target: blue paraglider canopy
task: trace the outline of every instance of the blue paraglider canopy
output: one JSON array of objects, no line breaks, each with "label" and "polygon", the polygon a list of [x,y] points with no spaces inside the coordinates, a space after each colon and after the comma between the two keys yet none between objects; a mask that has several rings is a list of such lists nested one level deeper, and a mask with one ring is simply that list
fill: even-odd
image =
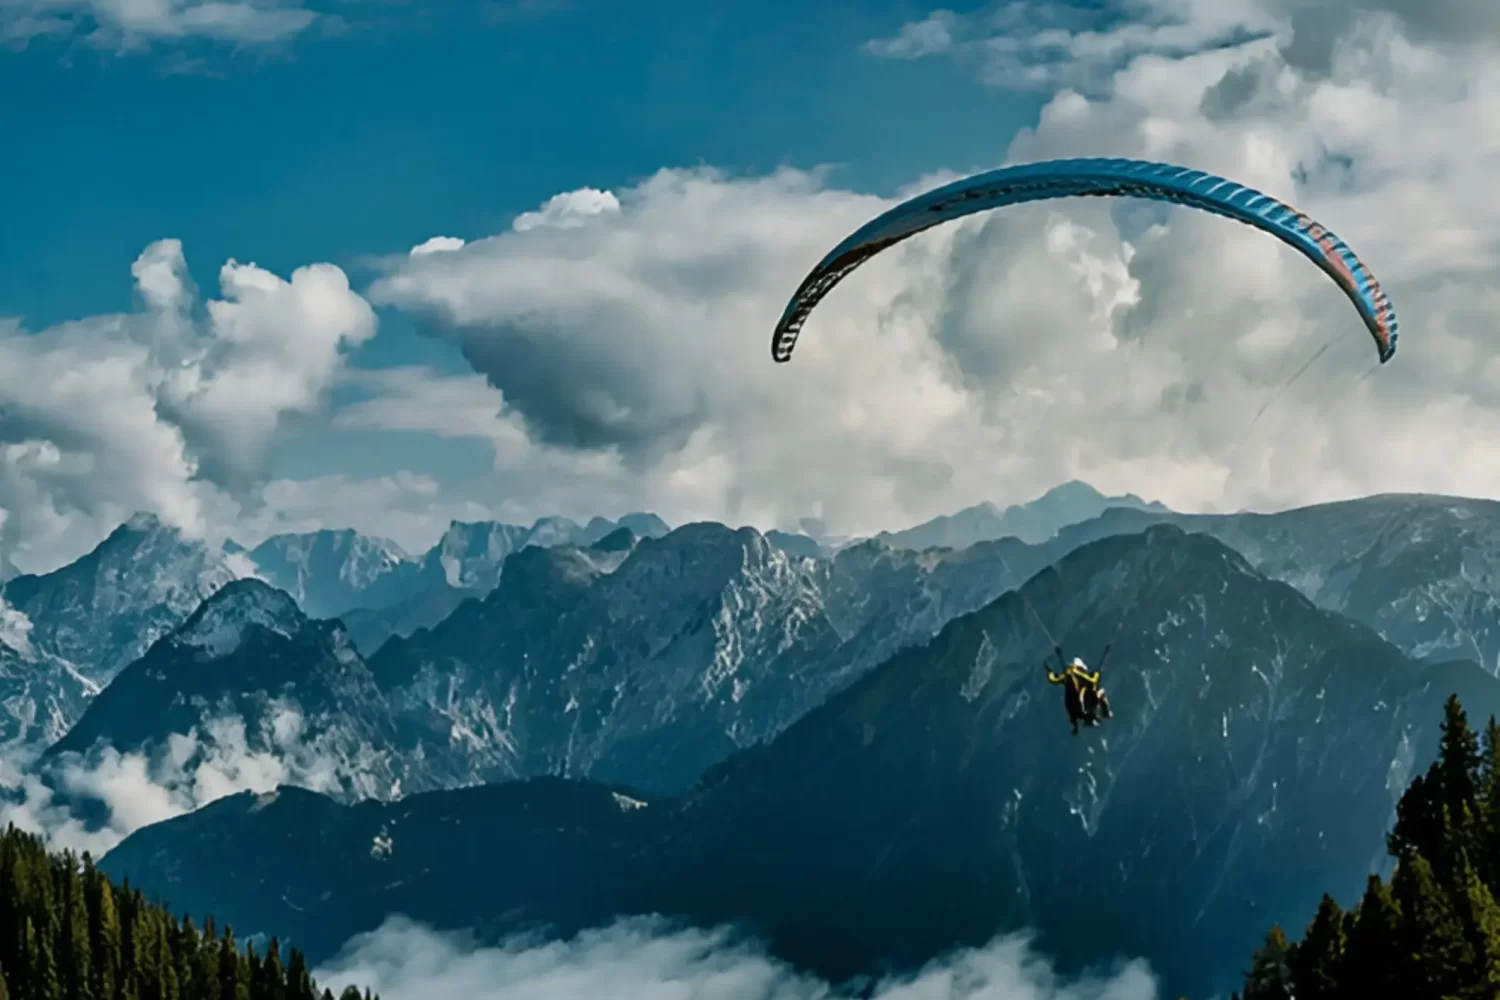
[{"label": "blue paraglider canopy", "polygon": [[1389,360],[1396,351],[1397,323],[1393,307],[1375,277],[1347,245],[1324,226],[1289,205],[1237,182],[1185,167],[1137,160],[1092,158],[1048,161],[1006,167],[964,178],[908,200],[867,223],[831,251],[804,280],[788,304],[772,336],[772,356],[778,362],[789,361],[803,325],[819,301],[852,270],[886,248],[928,228],[978,212],[1009,205],[1055,198],[1089,196],[1135,197],[1180,204],[1233,219],[1267,232],[1300,251],[1331,277],[1354,304],[1376,344],[1381,364]]}]

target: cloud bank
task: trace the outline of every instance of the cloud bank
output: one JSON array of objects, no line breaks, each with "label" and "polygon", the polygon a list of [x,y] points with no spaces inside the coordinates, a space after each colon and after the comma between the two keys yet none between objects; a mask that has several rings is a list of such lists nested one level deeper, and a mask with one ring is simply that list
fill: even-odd
[{"label": "cloud bank", "polygon": [[[1402,320],[1401,352],[1382,369],[1355,312],[1325,275],[1271,237],[1201,213],[1132,202],[1053,202],[998,211],[930,231],[886,252],[842,283],[815,312],[790,365],[769,361],[769,333],[789,294],[828,248],[901,197],[953,175],[936,172],[900,192],[851,191],[817,169],[747,177],[710,169],[665,169],[633,186],[562,191],[488,238],[434,237],[387,260],[366,295],[456,346],[473,375],[414,368],[340,375],[336,349],[369,335],[362,299],[324,264],[274,288],[292,323],[321,331],[278,344],[270,321],[217,387],[206,358],[177,375],[115,327],[218,331],[217,317],[178,319],[170,264],[144,263],[142,313],[91,319],[29,337],[0,334],[0,375],[1,548],[31,568],[83,519],[91,531],[139,506],[179,521],[234,522],[283,413],[303,412],[330,381],[350,380],[364,395],[333,417],[334,429],[482,442],[493,459],[464,483],[396,468],[278,485],[289,508],[257,524],[369,524],[413,547],[436,536],[447,516],[580,517],[651,508],[674,524],[704,518],[772,527],[818,516],[839,534],[899,527],[982,500],[1021,502],[1074,477],[1190,510],[1267,509],[1388,490],[1500,495],[1500,457],[1487,444],[1500,410],[1500,371],[1488,335],[1500,303],[1490,278],[1500,257],[1500,209],[1488,193],[1500,163],[1500,69],[1492,4],[1390,0],[1132,0],[1115,4],[1006,3],[969,16],[940,11],[868,49],[886,56],[971,58],[982,82],[1021,76],[1053,93],[1034,126],[1013,138],[1006,160],[1109,154],[1173,161],[1225,174],[1298,204],[1348,240],[1386,285]],[[52,415],[45,431],[12,429],[18,396],[53,379],[62,410],[82,399],[107,398],[119,415],[105,428]],[[286,373],[264,405],[250,388],[266,370]]]},{"label": "cloud bank", "polygon": [[303,740],[304,721],[296,711],[282,711],[269,718],[257,750],[252,748],[243,720],[237,717],[212,720],[186,734],[172,734],[163,744],[143,752],[122,753],[114,748],[98,747],[86,754],[66,753],[39,762],[35,752],[12,747],[8,756],[0,757],[0,826],[13,823],[20,829],[43,836],[52,850],[88,851],[99,858],[136,830],[195,810],[223,797],[245,791],[264,793],[286,784],[326,793],[338,791],[340,783],[336,765]]},{"label": "cloud bank", "polygon": [[[1183,163],[1231,176],[1305,208],[1353,245],[1387,286],[1402,319],[1402,351],[1383,369],[1354,310],[1324,274],[1270,236],[1202,213],[1128,201],[1043,203],[984,214],[925,233],[887,251],[840,284],[813,315],[790,365],[769,362],[768,336],[790,292],[829,247],[897,199],[840,189],[816,171],[744,177],[711,170],[665,170],[633,187],[550,202],[520,226],[442,253],[392,258],[369,296],[414,314],[430,333],[452,339],[494,394],[465,383],[465,407],[446,432],[491,441],[498,460],[505,495],[565,511],[578,493],[603,506],[656,509],[674,523],[705,516],[768,526],[815,514],[844,531],[869,531],[942,513],[981,499],[1024,500],[1070,477],[1194,510],[1272,508],[1388,490],[1500,495],[1500,465],[1485,432],[1500,415],[1500,366],[1490,348],[1500,213],[1486,192],[1500,164],[1500,63],[1470,39],[1407,32],[1392,13],[1354,7],[1324,72],[1300,68],[1288,56],[1296,12],[1273,4],[1164,1],[1129,6],[1144,16],[1089,28],[1078,8],[1011,4],[995,15],[1059,24],[1042,40],[1106,73],[1097,90],[1061,89],[1010,147],[1008,161],[1084,155],[1130,156]],[[396,398],[371,401],[359,421],[416,427],[427,399],[436,413],[444,392],[409,378]],[[908,52],[943,47],[938,30],[910,32]],[[940,12],[936,24],[958,33],[958,20]]]},{"label": "cloud bank", "polygon": [[981,948],[963,951],[931,963],[913,976],[876,983],[872,994],[856,994],[799,973],[724,929],[675,928],[653,919],[630,919],[562,941],[516,940],[497,947],[478,947],[464,935],[441,934],[401,918],[390,919],[377,931],[354,938],[337,958],[313,974],[336,993],[351,983],[390,1000],[570,1000],[609,996],[659,1000],[712,997],[716,1000],[844,1000],[867,995],[874,1000],[1156,1000],[1157,982],[1143,961],[1123,963],[1106,975],[1064,978],[1033,950],[1028,935],[1006,935]]}]

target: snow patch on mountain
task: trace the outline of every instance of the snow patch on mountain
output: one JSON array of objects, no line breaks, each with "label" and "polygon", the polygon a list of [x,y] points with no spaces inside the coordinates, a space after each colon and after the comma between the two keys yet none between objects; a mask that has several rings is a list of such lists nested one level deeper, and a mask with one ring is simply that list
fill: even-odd
[{"label": "snow patch on mountain", "polygon": [[0,595],[0,644],[9,648],[21,657],[27,659],[34,659],[37,653],[32,645],[30,636],[34,627],[29,617],[24,613],[13,607]]},{"label": "snow patch on mountain", "polygon": [[67,661],[33,649],[24,653],[0,641],[0,745],[13,752],[19,747],[45,745],[62,737],[90,699],[98,693],[100,686]]}]

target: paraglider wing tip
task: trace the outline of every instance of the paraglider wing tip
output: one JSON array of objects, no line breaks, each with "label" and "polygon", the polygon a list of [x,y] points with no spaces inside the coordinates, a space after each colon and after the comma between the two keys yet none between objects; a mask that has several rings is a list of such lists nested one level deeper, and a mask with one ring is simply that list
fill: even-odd
[{"label": "paraglider wing tip", "polygon": [[1380,353],[1380,360],[1381,364],[1385,364],[1395,355],[1397,347],[1397,335],[1392,331],[1387,341],[1382,347]]},{"label": "paraglider wing tip", "polygon": [[793,342],[785,336],[784,331],[778,328],[772,339],[771,352],[773,360],[777,363],[786,363],[791,359]]}]

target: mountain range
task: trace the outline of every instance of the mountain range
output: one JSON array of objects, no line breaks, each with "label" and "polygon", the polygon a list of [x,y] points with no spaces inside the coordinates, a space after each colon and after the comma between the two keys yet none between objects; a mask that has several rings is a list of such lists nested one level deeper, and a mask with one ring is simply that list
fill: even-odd
[{"label": "mountain range", "polygon": [[[135,835],[108,857],[118,872],[176,902],[296,939],[316,954],[387,911],[495,933],[542,924],[579,927],[619,912],[668,911],[698,920],[743,919],[764,930],[781,953],[834,977],[925,958],[1003,927],[1039,926],[1045,948],[1075,964],[1104,959],[1099,943],[1144,956],[1194,992],[1227,983],[1269,919],[1305,922],[1320,891],[1348,886],[1377,865],[1393,799],[1432,752],[1438,701],[1455,689],[1480,713],[1493,711],[1500,629],[1493,579],[1500,504],[1454,497],[1380,496],[1271,514],[1191,515],[1105,498],[1102,511],[1031,542],[1009,537],[958,547],[914,548],[892,536],[827,546],[811,536],[702,523],[670,528],[648,515],[595,523],[457,524],[421,558],[349,531],[281,537],[250,550],[212,551],[136,517],[79,562],[42,577],[16,577],[0,593],[0,693],[8,739],[53,742],[50,759],[102,745],[140,751],[231,719],[256,751],[297,750],[302,785],[259,799],[232,798]],[[1092,659],[1112,641],[1107,678],[1120,718],[1074,740],[1038,664],[1057,642]],[[497,843],[525,851],[478,880],[458,873]],[[207,873],[210,844],[262,867]],[[1170,915],[1170,933],[1144,934],[1141,907]],[[255,846],[257,837],[299,854],[285,866]]]},{"label": "mountain range", "polygon": [[[926,640],[953,617],[983,605],[1046,563],[1047,552],[1009,539],[964,550],[914,553],[868,541],[820,561],[791,554],[754,530],[704,522],[640,541],[623,528],[590,546],[527,547],[511,556],[493,592],[466,600],[437,626],[388,641],[369,657],[359,655],[342,621],[307,618],[290,596],[257,579],[240,580],[223,587],[177,630],[162,638],[112,682],[50,753],[83,752],[101,742],[123,752],[144,750],[228,716],[241,722],[252,750],[274,750],[279,719],[294,718],[326,753],[347,796],[389,798],[401,793],[541,775],[591,776],[666,795],[681,791],[728,754],[771,737],[840,687],[903,647]],[[202,641],[205,620],[216,623],[213,644]]]},{"label": "mountain range", "polygon": [[1424,659],[1470,659],[1492,674],[1500,673],[1500,501],[1428,495],[1383,495],[1268,514],[1198,515],[1113,508],[1097,518],[1064,528],[1057,540],[1064,549],[1117,533],[1138,531],[1151,524],[1172,523],[1187,531],[1211,534],[1244,555],[1261,572],[1295,586],[1318,604],[1369,626],[1412,655]]},{"label": "mountain range", "polygon": [[[1001,927],[1039,927],[1044,947],[1073,967],[1104,958],[1099,946],[1149,958],[1175,992],[1226,990],[1270,918],[1310,915],[1323,890],[1354,893],[1383,853],[1383,833],[1411,770],[1432,754],[1442,698],[1456,689],[1477,712],[1500,711],[1500,683],[1471,663],[1424,663],[1253,567],[1216,539],[1161,526],[1090,543],[862,674],[761,744],[732,754],[680,795],[662,797],[620,782],[543,778],[346,806],[307,790],[234,797],[135,834],[105,858],[105,869],[192,912],[210,905],[244,929],[275,930],[319,956],[395,911],[445,927],[475,926],[491,936],[544,926],[565,931],[600,923],[619,913],[662,912],[702,922],[740,920],[762,930],[778,954],[838,980],[889,963],[912,966],[955,944],[979,944]],[[1074,739],[1039,668],[1056,636],[1069,648],[1092,652],[1114,643],[1108,681],[1117,719]]]},{"label": "mountain range", "polygon": [[963,548],[982,542],[1012,537],[1033,544],[1045,543],[1066,527],[1095,518],[1112,508],[1171,514],[1168,508],[1158,502],[1145,500],[1133,494],[1106,496],[1087,483],[1071,481],[1053,488],[1031,502],[1003,507],[987,502],[969,507],[951,515],[943,515],[905,530],[879,533],[876,537],[894,547],[919,549],[938,547]]},{"label": "mountain range", "polygon": [[623,527],[638,537],[659,537],[670,529],[653,514],[629,514],[616,521],[597,516],[582,526],[567,518],[543,517],[529,527],[492,522],[453,522],[436,543],[421,557],[411,556],[390,540],[371,538],[349,529],[272,536],[248,552],[260,577],[292,595],[307,614],[319,618],[337,617],[354,610],[370,612],[406,605],[425,593],[446,588],[464,596],[485,594],[497,585],[507,556],[529,546],[591,545]]},{"label": "mountain range", "polygon": [[667,525],[651,514],[627,515],[618,522],[596,517],[583,527],[565,518],[543,518],[529,528],[503,524],[455,522],[421,559],[405,553],[393,543],[345,530],[274,536],[249,551],[231,542],[220,550],[188,538],[150,514],[139,514],[126,521],[81,559],[46,574],[16,576],[0,584],[0,611],[20,624],[0,629],[0,743],[53,743],[65,734],[93,696],[228,582],[255,575],[293,596],[302,611],[315,618],[346,614],[355,647],[371,651],[392,635],[405,635],[443,620],[466,597],[486,594],[497,582],[507,555],[520,548],[598,540],[625,525],[641,535],[664,535]]}]

